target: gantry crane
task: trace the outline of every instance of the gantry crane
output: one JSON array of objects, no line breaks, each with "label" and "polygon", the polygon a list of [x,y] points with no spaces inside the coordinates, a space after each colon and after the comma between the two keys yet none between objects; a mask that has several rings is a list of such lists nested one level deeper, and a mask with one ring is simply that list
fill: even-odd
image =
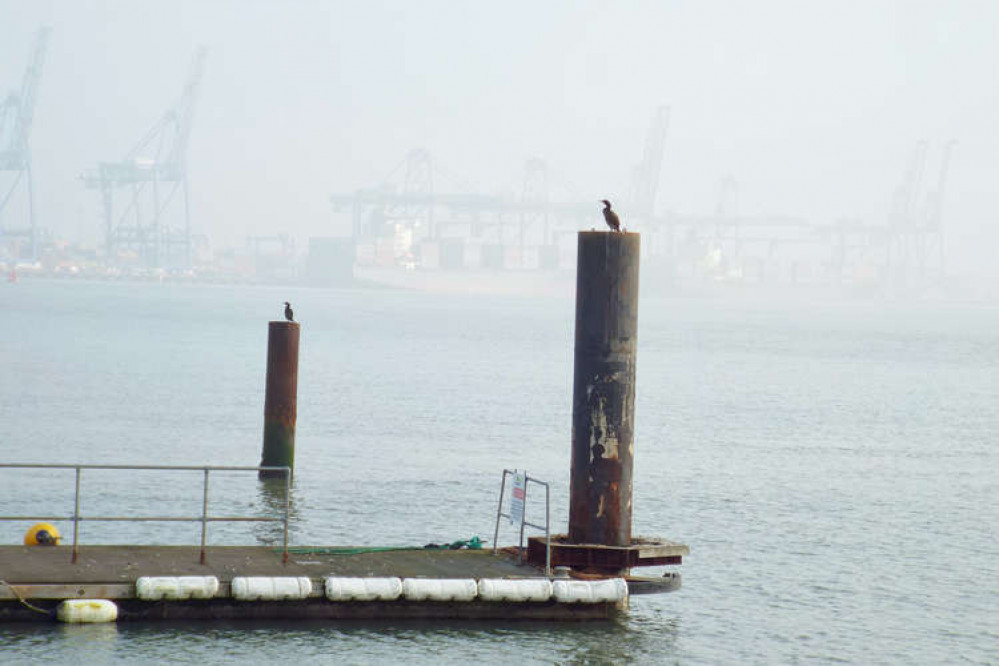
[{"label": "gantry crane", "polygon": [[[38,235],[34,204],[31,154],[29,140],[34,111],[44,58],[51,29],[44,27],[37,32],[20,89],[9,93],[0,104],[0,175],[3,179],[0,183],[0,237],[6,236],[25,237],[29,239],[31,261],[38,258]],[[27,226],[19,229],[15,222],[7,223],[4,212],[22,182],[25,186],[26,196]]]},{"label": "gantry crane", "polygon": [[887,263],[890,278],[901,288],[924,286],[942,279],[944,271],[943,200],[955,141],[951,140],[942,147],[939,173],[933,190],[924,191],[923,180],[926,169],[928,146],[924,140],[919,142],[901,183],[894,193],[888,230],[889,236]]},{"label": "gantry crane", "polygon": [[[186,154],[206,56],[206,49],[202,47],[196,51],[181,97],[125,156],[120,162],[100,162],[97,168],[84,174],[83,179],[88,188],[101,190],[103,205],[106,257],[109,264],[116,264],[124,253],[132,252],[141,265],[147,268],[189,267],[191,259],[190,212],[188,192]],[[182,195],[182,226],[169,225],[168,208],[177,194]],[[124,190],[128,201],[119,212],[115,207],[115,191]]]},{"label": "gantry crane", "polygon": [[656,198],[658,192],[665,142],[669,121],[669,107],[661,106],[655,110],[648,132],[644,149],[642,162],[637,166],[634,172],[632,203],[632,216],[638,219],[647,220],[653,217]]}]

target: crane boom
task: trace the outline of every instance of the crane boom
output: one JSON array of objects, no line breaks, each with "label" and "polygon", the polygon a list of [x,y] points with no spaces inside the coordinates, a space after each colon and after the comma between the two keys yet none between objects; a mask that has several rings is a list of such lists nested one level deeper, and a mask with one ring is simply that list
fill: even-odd
[{"label": "crane boom", "polygon": [[940,169],[935,191],[929,195],[928,210],[927,218],[925,222],[927,229],[940,230],[942,223],[943,202],[952,154],[956,141],[952,140],[945,145],[943,150]]},{"label": "crane boom", "polygon": [[656,196],[658,189],[665,142],[669,119],[669,107],[661,106],[656,109],[648,132],[641,165],[637,168],[634,199],[635,212],[640,216],[648,218],[653,215]]},{"label": "crane boom", "polygon": [[0,172],[13,172],[13,178],[3,178],[11,183],[0,191],[0,215],[6,209],[20,183],[24,183],[27,217],[27,228],[14,230],[5,224],[0,230],[0,235],[28,237],[30,245],[29,251],[32,261],[38,257],[38,234],[34,203],[33,184],[29,138],[44,60],[51,28],[42,26],[36,34],[20,89],[11,93],[0,104]]},{"label": "crane boom", "polygon": [[188,79],[182,95],[181,101],[176,108],[176,120],[178,129],[172,151],[168,155],[168,161],[183,166],[186,158],[186,152],[190,134],[193,123],[194,113],[200,90],[207,50],[204,46],[198,48],[192,63]]},{"label": "crane boom", "polygon": [[181,96],[178,102],[168,110],[150,130],[127,154],[123,162],[133,162],[138,159],[152,162],[160,173],[160,178],[166,180],[179,176],[183,172],[187,147],[193,122],[194,113],[202,79],[207,50],[203,45],[196,52]]},{"label": "crane boom", "polygon": [[30,132],[43,63],[51,28],[43,27],[37,32],[19,91],[10,93],[0,107],[0,169],[9,170],[23,170],[30,161],[28,150]]}]

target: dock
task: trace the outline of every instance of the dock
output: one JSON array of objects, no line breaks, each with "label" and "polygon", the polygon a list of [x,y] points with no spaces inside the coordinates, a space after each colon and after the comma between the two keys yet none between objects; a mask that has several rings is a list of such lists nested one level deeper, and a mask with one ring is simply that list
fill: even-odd
[{"label": "dock", "polygon": [[[543,570],[528,564],[518,564],[511,554],[484,550],[376,549],[313,546],[292,548],[287,562],[283,562],[282,549],[263,546],[211,546],[205,564],[200,564],[200,548],[191,546],[89,546],[81,548],[75,565],[71,560],[71,548],[63,546],[49,548],[1,545],[0,558],[0,621],[51,621],[60,602],[75,599],[101,599],[113,601],[119,608],[118,621],[266,619],[372,620],[385,619],[467,619],[572,621],[611,619],[627,606],[627,601],[565,602],[553,597],[544,601],[501,601],[480,599],[449,601],[399,599],[371,601],[329,601],[323,586],[327,577],[375,579],[381,577],[428,580],[543,580]],[[220,584],[211,599],[142,600],[137,593],[137,581],[142,577],[216,576]],[[242,601],[233,596],[233,580],[238,577],[309,578],[312,591],[303,599]]]}]

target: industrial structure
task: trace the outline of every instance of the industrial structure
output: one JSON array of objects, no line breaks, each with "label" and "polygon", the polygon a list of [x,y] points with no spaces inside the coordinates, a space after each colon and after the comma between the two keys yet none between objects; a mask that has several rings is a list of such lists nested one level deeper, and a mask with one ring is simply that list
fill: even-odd
[{"label": "industrial structure", "polygon": [[[29,139],[43,64],[51,29],[44,26],[37,32],[20,88],[9,93],[0,103],[0,242],[9,238],[28,238],[28,251],[30,260],[34,262],[38,255],[38,228],[34,203],[34,186],[32,174],[32,158]],[[22,201],[23,216],[13,214],[14,202],[19,197]]]},{"label": "industrial structure", "polygon": [[[943,202],[954,141],[941,147],[937,178],[927,177],[928,142],[919,142],[881,223],[844,219],[822,225],[790,214],[747,215],[739,209],[740,185],[732,174],[721,177],[713,210],[699,215],[660,209],[658,202],[670,108],[654,108],[639,162],[631,169],[627,193],[598,192],[581,199],[554,196],[548,164],[538,156],[525,161],[520,192],[502,195],[442,189],[447,173],[424,147],[411,150],[380,184],[330,196],[335,210],[348,210],[350,236],[310,238],[307,276],[314,285],[345,285],[356,277],[354,271],[391,271],[568,271],[575,264],[575,232],[600,226],[598,198],[611,196],[626,228],[642,231],[646,291],[697,289],[705,285],[813,285],[897,293],[923,291],[941,283],[945,273]],[[101,193],[105,267],[115,269],[191,269],[193,247],[186,157],[207,51],[198,48],[179,99],[120,161],[101,162],[83,175],[84,185]],[[36,35],[21,86],[0,102],[0,240],[11,257],[37,262],[41,254],[29,139],[49,30],[43,27]],[[252,236],[247,241],[256,277],[270,280],[295,280],[295,242],[290,236]]]},{"label": "industrial structure", "polygon": [[632,216],[640,222],[653,218],[659,186],[666,136],[669,120],[669,107],[658,107],[655,111],[645,143],[642,162],[635,168],[633,175],[633,191],[631,201]]},{"label": "industrial structure", "polygon": [[[330,197],[335,209],[350,206],[352,237],[357,249],[357,263],[362,266],[416,266],[429,269],[553,269],[571,266],[576,230],[590,225],[596,201],[579,202],[551,200],[547,164],[538,157],[525,162],[522,192],[517,196],[440,192],[435,189],[435,168],[429,151],[415,148],[381,185]],[[669,110],[663,107],[656,109],[642,161],[632,173],[634,220],[650,218],[656,198]]]},{"label": "industrial structure", "polygon": [[922,186],[926,169],[928,147],[926,141],[921,141],[917,146],[906,174],[893,199],[890,221],[890,240],[887,265],[895,282],[905,286],[942,279],[944,271],[944,255],[942,210],[951,157],[955,142],[950,140],[942,149],[939,170],[936,181],[928,190]]},{"label": "industrial structure", "polygon": [[[943,198],[954,141],[944,145],[938,178],[928,193],[923,188],[928,144],[920,142],[883,223],[874,224],[845,219],[823,225],[792,214],[744,214],[739,207],[739,183],[733,175],[720,177],[714,210],[702,215],[658,210],[657,201],[670,109],[655,108],[640,163],[632,170],[630,197],[614,202],[626,226],[644,233],[645,290],[695,289],[714,284],[747,285],[822,286],[859,292],[870,290],[910,292],[938,285],[944,276],[942,210]],[[380,185],[330,197],[335,210],[350,210],[350,239],[312,239],[325,259],[351,263],[366,274],[377,269],[549,271],[572,266],[576,249],[572,240],[578,230],[601,226],[597,192],[592,201],[553,201],[545,161],[535,158],[526,162],[520,196],[441,192],[436,189],[435,167],[427,149],[412,150]]]},{"label": "industrial structure", "polygon": [[[598,195],[591,201],[553,201],[549,189],[546,162],[537,158],[526,161],[523,189],[519,197],[434,191],[433,160],[425,149],[413,150],[382,184],[330,197],[336,211],[349,206],[357,267],[438,269],[551,270],[570,268],[575,260],[575,232],[600,224]],[[626,228],[641,229],[648,241],[642,252],[648,257],[646,285],[653,291],[675,285],[681,273],[695,280],[741,279],[744,275],[765,273],[750,260],[751,248],[763,244],[763,255],[774,255],[778,246],[818,241],[813,227],[803,219],[780,215],[752,217],[739,214],[737,182],[731,176],[723,178],[715,211],[704,216],[656,212],[670,112],[667,106],[654,109],[640,161],[631,171],[631,195],[619,202]]]},{"label": "industrial structure", "polygon": [[941,147],[937,177],[928,188],[924,185],[930,145],[925,141],[918,142],[899,183],[892,194],[886,224],[873,224],[851,219],[841,219],[830,225],[816,226],[817,239],[828,247],[828,272],[832,279],[841,283],[864,289],[876,288],[892,295],[920,293],[942,286],[945,280],[943,203],[955,141],[950,140]]},{"label": "industrial structure", "polygon": [[[132,263],[144,268],[189,268],[191,263],[191,232],[186,153],[205,62],[206,49],[202,47],[196,51],[181,97],[119,162],[100,162],[96,168],[84,174],[83,179],[88,188],[99,190],[102,197],[105,237],[106,260],[109,265]],[[179,215],[171,215],[171,204],[179,194],[182,208]],[[124,204],[116,208],[115,195],[120,192],[124,194]]]},{"label": "industrial structure", "polygon": [[[543,159],[530,159],[525,166],[523,189],[519,197],[464,193],[441,193],[434,190],[434,166],[428,150],[413,150],[382,184],[330,197],[335,209],[350,208],[352,237],[356,250],[356,264],[360,267],[441,269],[554,270],[573,266],[576,231],[599,224],[598,201],[553,201],[549,193],[547,167]],[[803,219],[782,215],[754,217],[739,214],[737,182],[730,176],[722,180],[716,209],[705,216],[656,212],[669,116],[668,106],[654,109],[640,161],[630,173],[631,193],[619,206],[627,226],[641,230],[647,239],[647,285],[653,290],[674,285],[680,273],[698,280],[741,279],[744,275],[765,273],[751,257],[753,247],[763,245],[762,255],[773,255],[779,246],[818,242],[815,228]]]}]

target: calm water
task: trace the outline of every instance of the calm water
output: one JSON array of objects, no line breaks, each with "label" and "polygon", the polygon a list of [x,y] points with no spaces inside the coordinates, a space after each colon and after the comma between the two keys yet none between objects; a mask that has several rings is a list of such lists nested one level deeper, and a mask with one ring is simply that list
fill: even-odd
[{"label": "calm water", "polygon": [[[640,306],[634,533],[670,537],[690,544],[681,592],[637,599],[622,622],[595,625],[259,624],[0,627],[3,663],[42,659],[56,663],[209,662],[332,662],[693,663],[999,663],[999,310],[971,306],[646,300]],[[563,531],[567,520],[573,303],[568,300],[240,287],[39,282],[0,285],[0,460],[10,462],[256,465],[260,454],[267,319],[280,316],[283,300],[292,300],[302,327],[293,544],[417,545],[491,535],[502,468],[519,467],[553,483],[553,526]],[[84,511],[199,512],[200,475],[86,474]],[[72,473],[41,476],[0,470],[0,514],[72,511]],[[83,542],[197,543],[199,527],[178,524],[131,526],[86,524]],[[275,502],[250,477],[233,474],[212,482],[212,506],[220,512],[263,513]],[[213,526],[211,543],[273,542],[273,529]],[[0,542],[18,543],[26,525],[0,525]]]}]

